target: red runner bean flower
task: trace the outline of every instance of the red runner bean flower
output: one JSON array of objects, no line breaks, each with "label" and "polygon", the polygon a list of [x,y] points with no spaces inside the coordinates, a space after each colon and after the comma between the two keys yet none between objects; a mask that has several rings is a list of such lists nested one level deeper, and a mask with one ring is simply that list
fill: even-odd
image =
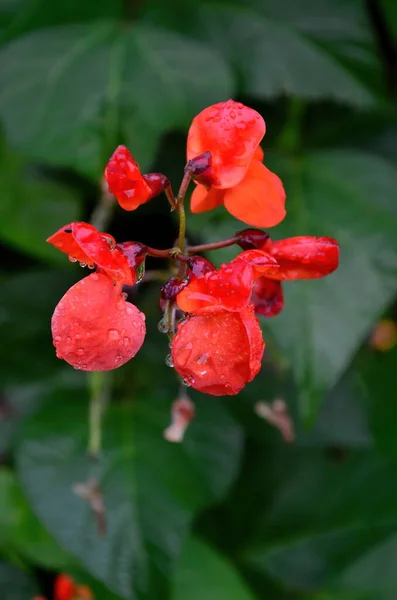
[{"label": "red runner bean flower", "polygon": [[187,144],[187,157],[189,161],[206,152],[211,152],[211,167],[197,178],[198,184],[191,197],[191,210],[195,213],[211,210],[222,204],[232,215],[248,224],[259,227],[271,227],[282,221],[285,215],[285,193],[280,179],[262,164],[263,152],[259,145],[266,131],[265,121],[256,111],[232,100],[228,100],[206,108],[194,119],[189,130]]}]

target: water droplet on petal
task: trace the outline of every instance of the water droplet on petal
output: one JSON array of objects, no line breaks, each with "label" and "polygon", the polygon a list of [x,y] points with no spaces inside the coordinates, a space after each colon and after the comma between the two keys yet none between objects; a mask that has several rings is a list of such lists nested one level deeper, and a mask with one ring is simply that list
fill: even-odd
[{"label": "water droplet on petal", "polygon": [[88,265],[86,263],[82,262],[79,263],[80,267],[84,268]]},{"label": "water droplet on petal", "polygon": [[161,333],[167,333],[169,330],[168,323],[163,319],[159,321],[158,326],[158,331]]},{"label": "water droplet on petal", "polygon": [[76,363],[74,363],[73,366],[74,369],[78,370],[79,369],[79,365]]},{"label": "water droplet on petal", "polygon": [[190,387],[191,384],[189,380],[187,379],[181,379],[181,385],[185,386],[186,387]]},{"label": "water droplet on petal", "polygon": [[79,348],[77,351],[77,354],[81,356],[84,355],[84,350],[83,348]]},{"label": "water droplet on petal", "polygon": [[122,292],[122,298],[123,296],[124,300],[127,300],[128,296],[128,293],[124,292]]},{"label": "water droplet on petal", "polygon": [[90,265],[92,264],[88,265],[88,268],[92,270],[93,268],[94,270],[95,266],[94,264]]},{"label": "water droplet on petal", "polygon": [[62,337],[60,336],[55,336],[54,339],[55,342],[60,342],[62,339]]},{"label": "water droplet on petal", "polygon": [[69,257],[68,257],[70,262],[74,263],[77,262],[77,259],[69,255]]},{"label": "water droplet on petal", "polygon": [[126,336],[126,337],[123,338],[123,343],[125,347],[128,347],[130,344],[130,338]]},{"label": "water droplet on petal", "polygon": [[168,354],[165,359],[165,364],[169,367],[173,368],[174,367],[174,363],[171,354]]},{"label": "water droplet on petal", "polygon": [[108,338],[110,341],[114,341],[119,339],[120,338],[120,334],[119,330],[115,329],[109,329],[108,332]]}]

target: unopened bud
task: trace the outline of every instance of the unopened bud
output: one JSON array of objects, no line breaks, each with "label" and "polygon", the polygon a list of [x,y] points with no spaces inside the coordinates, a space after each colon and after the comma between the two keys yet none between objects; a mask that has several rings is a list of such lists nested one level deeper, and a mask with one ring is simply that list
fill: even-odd
[{"label": "unopened bud", "polygon": [[397,345],[397,324],[393,320],[389,319],[385,319],[378,322],[373,329],[371,334],[370,341],[370,346],[376,350],[384,352],[389,351]]},{"label": "unopened bud", "polygon": [[249,228],[236,233],[236,235],[239,239],[238,244],[243,250],[258,249],[262,249],[267,240],[269,240],[269,235],[265,232],[259,229]]}]

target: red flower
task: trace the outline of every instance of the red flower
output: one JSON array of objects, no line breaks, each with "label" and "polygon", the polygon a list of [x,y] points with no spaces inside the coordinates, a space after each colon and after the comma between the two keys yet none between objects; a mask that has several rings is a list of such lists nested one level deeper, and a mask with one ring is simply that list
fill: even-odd
[{"label": "red flower", "polygon": [[226,310],[219,310],[215,312],[190,317],[179,324],[177,332],[172,343],[171,352],[175,370],[184,379],[196,390],[216,396],[227,395],[236,395],[249,382],[254,378],[261,368],[261,361],[265,347],[260,326],[254,314],[254,306],[250,305],[238,312],[233,312]]},{"label": "red flower", "polygon": [[100,270],[106,273],[115,281],[120,281],[127,285],[133,285],[136,281],[135,265],[131,263],[127,257],[123,245],[117,246],[113,237],[108,234],[98,232],[94,226],[84,222],[73,222],[63,227],[47,239],[47,241],[63,252],[69,255],[71,261],[77,261],[92,268],[96,265]]},{"label": "red flower", "polygon": [[129,151],[125,146],[119,145],[109,160],[104,173],[108,186],[109,190],[116,198],[122,208],[129,211],[134,210],[162,192],[169,184],[168,179],[163,175],[156,173],[146,175],[142,175],[138,165]]},{"label": "red flower", "polygon": [[70,288],[57,305],[52,318],[52,335],[58,358],[63,359],[77,369],[88,371],[102,371],[115,369],[131,359],[140,349],[145,337],[145,316],[132,304],[126,301],[121,291],[121,283],[115,286],[110,278],[104,273],[93,273]]},{"label": "red flower", "polygon": [[[247,235],[241,231],[243,248],[255,243],[255,239],[261,245],[262,251],[274,258],[279,265],[279,269],[270,270],[255,282],[251,300],[255,306],[256,313],[268,317],[277,315],[283,307],[283,294],[280,280],[310,279],[323,277],[331,273],[339,266],[339,245],[334,239],[325,237],[302,236],[289,238],[273,242],[265,235],[264,242],[260,235],[256,236],[255,232],[247,230]],[[256,254],[250,255],[260,250],[247,250],[236,257],[231,264],[243,261],[255,266],[252,259]]]},{"label": "red flower", "polygon": [[56,577],[54,588],[54,600],[93,600],[93,596],[91,590],[87,586],[77,585],[73,579],[69,576],[65,574],[61,574]]},{"label": "red flower", "polygon": [[260,227],[270,227],[279,223],[285,217],[285,193],[280,179],[262,164],[263,152],[259,146],[266,129],[264,120],[257,112],[239,103],[229,100],[204,109],[199,115],[195,117],[189,130],[187,145],[187,159],[192,160],[197,156],[209,151],[211,155],[211,167],[197,177],[198,184],[191,197],[191,210],[196,213],[210,210],[222,204],[235,217],[249,224]]}]

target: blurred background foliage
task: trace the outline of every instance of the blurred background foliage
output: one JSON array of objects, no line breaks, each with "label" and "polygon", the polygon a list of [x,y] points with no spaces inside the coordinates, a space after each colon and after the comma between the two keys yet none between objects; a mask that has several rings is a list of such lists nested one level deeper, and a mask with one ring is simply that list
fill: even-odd
[{"label": "blurred background foliage", "polygon": [[[2,253],[0,313],[1,351],[0,451],[0,599],[29,600],[39,592],[51,599],[54,574],[64,571],[92,587],[96,600],[397,600],[397,348],[391,332],[381,344],[374,334],[380,319],[397,320],[397,4],[395,0],[86,0],[0,0],[0,240]],[[266,164],[283,178],[288,197],[288,217],[271,235],[329,235],[341,242],[341,269],[322,281],[285,283],[286,307],[278,317],[262,322],[267,349],[263,372],[237,398],[221,399],[190,394],[197,404],[197,416],[180,446],[163,440],[172,401],[178,395],[178,380],[164,362],[168,343],[157,331],[159,316],[157,285],[147,283],[129,294],[147,315],[148,337],[136,359],[113,373],[111,403],[105,421],[103,459],[93,464],[86,456],[88,390],[86,377],[55,358],[49,330],[50,314],[61,296],[82,273],[43,241],[60,226],[73,220],[88,220],[98,200],[103,166],[117,144],[127,144],[143,168],[165,172],[177,186],[185,161],[185,135],[192,117],[205,106],[231,97],[260,110],[268,125],[264,145]],[[115,209],[108,230],[120,241],[135,239],[159,247],[172,246],[177,227],[162,197],[130,214]],[[221,209],[189,218],[189,239],[195,242],[219,239],[243,227]],[[278,431],[255,414],[255,403],[283,398],[295,423],[296,443],[285,444]],[[100,482],[106,512],[107,534],[100,537],[91,505],[75,492],[75,485],[94,477]],[[210,256],[218,263],[236,253],[230,248]]]}]

